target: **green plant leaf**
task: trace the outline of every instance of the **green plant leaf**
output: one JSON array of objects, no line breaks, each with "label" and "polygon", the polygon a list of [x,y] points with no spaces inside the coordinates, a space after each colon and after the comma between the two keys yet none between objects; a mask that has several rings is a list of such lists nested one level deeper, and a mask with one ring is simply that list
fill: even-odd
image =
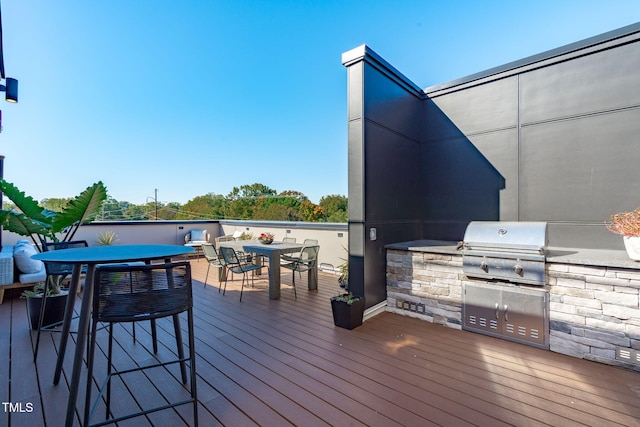
[{"label": "green plant leaf", "polygon": [[36,221],[19,212],[11,211],[0,211],[0,222],[6,230],[10,231],[23,236],[30,236],[33,234],[37,234],[47,236],[51,235],[51,229],[49,224]]},{"label": "green plant leaf", "polygon": [[26,196],[24,192],[20,191],[15,185],[0,178],[0,191],[15,204],[18,209],[27,217],[32,219],[37,222],[46,223],[51,223],[51,216],[30,196]]},{"label": "green plant leaf", "polygon": [[52,228],[55,233],[68,229],[67,233],[63,241],[67,241],[71,239],[80,225],[89,220],[92,215],[96,213],[101,206],[102,202],[107,199],[107,190],[103,183],[99,181],[86,189],[80,194],[68,203],[63,212],[57,214],[54,219],[52,224]]}]

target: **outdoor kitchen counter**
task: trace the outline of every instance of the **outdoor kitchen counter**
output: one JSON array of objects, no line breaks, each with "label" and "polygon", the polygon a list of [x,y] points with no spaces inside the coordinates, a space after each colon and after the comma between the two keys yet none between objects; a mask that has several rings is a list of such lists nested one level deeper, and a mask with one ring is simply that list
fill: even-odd
[{"label": "outdoor kitchen counter", "polygon": [[547,262],[580,265],[598,266],[635,269],[640,270],[640,262],[635,262],[629,258],[625,250],[613,250],[591,249],[556,247],[548,247],[546,255]]},{"label": "outdoor kitchen counter", "polygon": [[461,255],[462,253],[458,249],[458,242],[452,241],[430,240],[413,240],[415,241],[410,241],[391,244],[385,246],[386,249],[401,250],[419,252],[424,252],[444,254],[454,255],[457,254]]},{"label": "outdoor kitchen counter", "polygon": [[[565,264],[625,268],[640,270],[640,262],[636,262],[630,259],[625,250],[608,250],[576,248],[556,247],[548,247],[546,251],[546,261],[553,263],[561,263]],[[453,255],[457,254],[462,255],[461,251],[458,248],[458,242],[452,241],[430,240],[415,240],[386,245],[385,249],[401,250]]]}]

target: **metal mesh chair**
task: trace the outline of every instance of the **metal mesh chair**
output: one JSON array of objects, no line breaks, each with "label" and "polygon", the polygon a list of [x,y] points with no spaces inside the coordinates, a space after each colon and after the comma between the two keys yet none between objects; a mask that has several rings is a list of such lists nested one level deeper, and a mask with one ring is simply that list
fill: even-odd
[{"label": "metal mesh chair", "polygon": [[[207,271],[205,279],[204,286],[206,288],[208,277],[209,271],[212,266],[218,269],[222,269],[222,275],[219,275],[219,277],[223,277],[225,267],[225,263],[223,259],[219,256],[213,244],[203,244],[202,247],[203,253],[209,264],[207,268]],[[220,279],[219,288],[219,293],[221,288],[222,284]]]},{"label": "metal mesh chair", "polygon": [[288,269],[292,271],[292,280],[294,291],[294,295],[297,300],[297,295],[295,283],[295,272],[300,273],[304,271],[308,271],[314,268],[316,264],[318,256],[319,250],[319,246],[306,246],[302,248],[302,249],[297,259],[289,263],[281,264],[281,267]]},{"label": "metal mesh chair", "polygon": [[[294,262],[295,261],[299,258],[301,253],[297,252],[293,253],[281,254],[281,265]],[[317,246],[318,244],[318,240],[316,239],[305,239],[303,243],[303,246]]]},{"label": "metal mesh chair", "polygon": [[[87,426],[106,389],[106,420],[95,425],[109,424],[142,415],[189,403],[193,404],[194,425],[198,425],[193,313],[192,285],[190,264],[186,261],[176,263],[154,264],[140,266],[112,265],[98,266],[95,271],[93,304],[89,351],[85,409],[83,426]],[[164,366],[169,364],[180,363],[183,384],[187,384],[186,361],[190,363],[190,392],[191,398],[112,419],[110,409],[111,379],[115,376],[122,376],[131,372]],[[173,315],[174,329],[178,350],[179,359],[112,373],[113,323],[132,322],[162,318]],[[107,322],[109,327],[109,335],[107,361],[107,376],[93,405],[91,403],[92,380],[96,347],[96,332],[98,322]],[[189,355],[185,358],[179,315],[186,311],[188,323]]]},{"label": "metal mesh chair", "polygon": [[[43,321],[45,317],[45,313],[47,298],[47,291],[50,285],[55,286],[61,286],[66,277],[72,274],[73,268],[73,264],[58,263],[44,262],[45,268],[46,276],[39,316],[36,341],[34,351],[34,361],[36,363],[41,335],[41,331],[60,332],[54,329],[62,323],[60,322],[48,325],[43,325]],[[82,247],[87,247],[88,243],[82,239],[78,241],[58,242],[46,242],[43,246],[43,251],[48,251]]]},{"label": "metal mesh chair", "polygon": [[[262,268],[268,266],[254,264],[242,259],[238,257],[236,251],[232,248],[222,246],[220,249],[222,255],[228,271],[239,274],[243,274],[240,297],[240,301],[242,300],[244,284],[246,279],[246,274],[249,272],[253,272]],[[225,288],[222,295],[226,292],[226,279],[225,282]],[[253,273],[251,279],[253,285]]]}]

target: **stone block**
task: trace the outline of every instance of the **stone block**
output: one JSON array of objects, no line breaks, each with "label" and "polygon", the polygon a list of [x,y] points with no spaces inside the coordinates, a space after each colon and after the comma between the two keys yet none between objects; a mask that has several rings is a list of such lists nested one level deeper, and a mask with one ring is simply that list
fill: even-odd
[{"label": "stone block", "polygon": [[569,265],[565,264],[547,263],[546,268],[549,273],[554,272],[568,272],[569,268]]},{"label": "stone block", "polygon": [[584,307],[596,309],[600,309],[602,307],[602,303],[599,300],[591,298],[583,298],[566,295],[563,298],[563,302],[566,304],[573,305],[579,307]]},{"label": "stone block", "polygon": [[585,280],[581,280],[570,278],[562,277],[558,277],[556,282],[556,286],[561,287],[573,288],[582,289],[586,289],[586,284]]},{"label": "stone block", "polygon": [[550,330],[553,331],[564,332],[562,333],[571,334],[572,332],[572,327],[571,325],[561,321],[555,320],[551,321],[550,322]]},{"label": "stone block", "polygon": [[551,301],[550,304],[550,310],[554,312],[558,312],[570,314],[576,314],[576,307],[560,302],[555,302]]},{"label": "stone block", "polygon": [[614,332],[625,332],[625,325],[620,319],[608,317],[601,317],[603,318],[586,317],[586,326],[593,328]]},{"label": "stone block", "polygon": [[601,348],[607,348],[610,346],[616,347],[615,346],[630,347],[630,341],[628,337],[624,333],[620,333],[590,329],[585,329],[585,338],[591,339],[600,342],[606,343],[608,346],[593,345]]},{"label": "stone block", "polygon": [[634,280],[640,280],[640,270],[619,270],[617,271],[616,272],[616,277],[623,279]]},{"label": "stone block", "polygon": [[634,319],[640,319],[640,310],[636,308],[625,307],[617,305],[611,304],[603,304],[603,314],[609,316],[615,317],[623,320]]},{"label": "stone block", "polygon": [[[625,286],[630,282],[627,280],[625,280],[614,277],[601,277],[589,276],[585,278],[586,282],[588,286],[596,287],[592,285],[612,286],[610,287],[617,286]],[[608,290],[605,286],[602,290]]]},{"label": "stone block", "polygon": [[625,325],[624,331],[627,336],[632,340],[640,340],[640,326],[632,325]]},{"label": "stone block", "polygon": [[559,312],[550,311],[550,320],[554,320],[561,321],[571,324],[578,325],[586,325],[586,320],[584,316],[575,315]]},{"label": "stone block", "polygon": [[569,296],[581,298],[594,298],[595,292],[594,290],[583,289],[577,288],[570,288],[559,286],[554,286],[550,288],[550,293],[565,296]]},{"label": "stone block", "polygon": [[579,358],[584,358],[584,355],[589,353],[589,346],[582,344],[573,341],[571,336],[563,333],[555,332],[551,333],[549,342],[550,346],[550,350],[559,353]]},{"label": "stone block", "polygon": [[638,308],[639,300],[638,294],[613,292],[609,292],[595,291],[595,297],[604,303],[609,303],[629,307],[633,307]]},{"label": "stone block", "polygon": [[616,351],[614,347],[614,349],[607,349],[595,347],[592,347],[590,353],[590,354],[599,358],[603,358],[607,360],[615,360],[616,355]]},{"label": "stone block", "polygon": [[573,265],[568,265],[568,273],[573,274],[579,276],[599,276],[604,277],[605,273],[605,269],[601,267]]}]

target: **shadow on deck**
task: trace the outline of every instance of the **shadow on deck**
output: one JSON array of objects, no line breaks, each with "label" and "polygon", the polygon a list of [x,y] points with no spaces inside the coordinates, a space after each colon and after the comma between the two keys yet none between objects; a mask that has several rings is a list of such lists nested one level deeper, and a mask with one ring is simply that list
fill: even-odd
[{"label": "shadow on deck", "polygon": [[[340,292],[335,275],[319,274],[319,292],[306,290],[306,274],[298,281],[298,299],[294,301],[290,272],[283,273],[282,299],[269,301],[267,280],[257,278],[254,288],[245,288],[243,302],[239,302],[240,280],[230,281],[225,296],[218,292],[215,270],[209,275],[209,285],[203,286],[207,264],[202,259],[193,261],[196,340],[200,426],[369,425],[376,426],[551,425],[640,425],[640,373],[582,360],[465,331],[457,331],[388,312],[375,317],[351,332],[333,326],[329,297]],[[37,366],[31,361],[35,333],[30,333],[25,304],[15,291],[0,306],[0,360],[5,361],[0,369],[0,399],[24,410],[12,413],[6,404],[0,410],[0,426],[63,426],[68,392],[66,375],[56,387],[52,383],[58,334],[44,334]],[[176,381],[180,372],[175,366],[138,375],[112,389],[114,412],[121,413],[184,397],[186,390]],[[148,323],[137,326],[137,343],[133,343],[130,326],[116,328],[115,365],[120,368],[153,361]],[[191,407],[186,405],[176,410],[169,410],[118,424],[167,426],[190,425]],[[160,348],[157,357],[164,360],[175,352],[171,321],[159,321]],[[105,330],[98,335],[99,353],[97,375],[101,380],[105,370]],[[65,375],[71,372],[72,348],[66,352]],[[78,403],[78,413],[82,412],[83,403]]]}]

